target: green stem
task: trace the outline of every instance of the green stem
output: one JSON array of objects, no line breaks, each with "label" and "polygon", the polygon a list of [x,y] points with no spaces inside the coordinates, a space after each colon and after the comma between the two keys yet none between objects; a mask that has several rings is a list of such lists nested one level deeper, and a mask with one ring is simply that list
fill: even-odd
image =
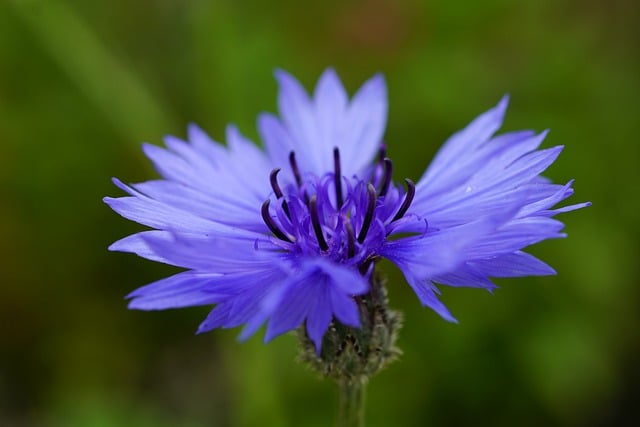
[{"label": "green stem", "polygon": [[339,406],[337,427],[364,427],[364,412],[365,390],[365,382],[359,379],[354,380],[344,379],[338,381],[339,391]]}]

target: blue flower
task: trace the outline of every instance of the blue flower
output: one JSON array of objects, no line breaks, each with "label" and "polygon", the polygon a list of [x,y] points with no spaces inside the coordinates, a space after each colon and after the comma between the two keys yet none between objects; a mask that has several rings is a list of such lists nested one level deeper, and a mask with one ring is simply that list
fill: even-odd
[{"label": "blue flower", "polygon": [[502,123],[508,101],[506,97],[447,141],[424,174],[415,184],[407,178],[401,186],[392,179],[393,168],[382,141],[387,112],[387,94],[383,76],[375,75],[350,100],[334,70],[329,69],[321,76],[312,98],[291,75],[278,70],[280,117],[264,113],[257,121],[265,149],[260,149],[231,126],[226,129],[227,146],[211,140],[198,126],[190,125],[186,142],[170,136],[165,139],[166,149],[144,144],[143,149],[163,178],[131,185],[113,181],[130,196],[104,199],[121,216],[152,228],[117,241],[109,249],[135,253],[144,258],[186,269],[180,273],[135,290],[129,296],[131,309],[154,310],[215,304],[197,332],[245,325],[240,337],[247,338],[267,322],[265,341],[304,324],[317,350],[332,319],[351,327],[360,327],[359,304],[367,295],[376,262],[385,257],[398,266],[423,305],[430,307],[446,320],[456,321],[438,297],[440,285],[494,289],[489,278],[555,274],[554,269],[521,249],[546,239],[564,237],[562,223],[553,216],[589,205],[585,203],[553,209],[573,193],[572,182],[557,186],[539,175],[559,157],[561,146],[538,150],[547,132],[520,131],[493,136]]}]

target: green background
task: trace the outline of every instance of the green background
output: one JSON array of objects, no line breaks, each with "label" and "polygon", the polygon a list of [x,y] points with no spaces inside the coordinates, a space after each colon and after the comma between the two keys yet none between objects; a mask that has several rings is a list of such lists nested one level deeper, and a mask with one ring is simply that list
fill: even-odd
[{"label": "green background", "polygon": [[504,129],[552,129],[545,146],[564,144],[566,150],[546,175],[562,183],[576,177],[574,202],[592,200],[593,207],[564,216],[569,239],[542,243],[531,251],[558,269],[556,277],[503,280],[494,296],[478,290],[445,288],[443,299],[461,323],[453,326],[422,307],[398,273],[388,265],[391,305],[404,311],[406,320],[399,343],[405,355],[373,380],[368,390],[368,426],[537,425],[587,426],[632,425],[638,421],[640,327],[638,149],[640,90],[640,5],[634,0],[445,1],[389,0],[360,1],[150,0],[71,1],[49,0],[0,0],[0,426],[328,426],[335,418],[335,389],[296,362],[296,337],[286,335],[265,346],[257,336],[243,345],[235,342],[236,330],[193,335],[207,308],[147,313],[126,310],[125,293],[175,271],[129,255],[106,252],[109,243],[143,228],[122,219],[100,201],[104,195],[122,195],[109,181],[113,175],[133,183],[156,177],[140,149],[142,140],[160,144],[165,133],[184,137],[186,124],[195,121],[221,141],[229,121],[255,139],[255,117],[261,110],[276,111],[276,86],[272,73],[277,66],[290,71],[310,89],[326,66],[335,66],[351,93],[374,72],[384,72],[389,87],[390,119],[385,137],[399,177],[418,178],[444,139],[510,92],[512,101]]}]

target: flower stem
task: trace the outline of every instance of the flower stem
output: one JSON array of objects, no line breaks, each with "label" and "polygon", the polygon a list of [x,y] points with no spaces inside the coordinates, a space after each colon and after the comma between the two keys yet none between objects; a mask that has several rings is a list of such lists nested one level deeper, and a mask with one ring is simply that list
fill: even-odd
[{"label": "flower stem", "polygon": [[343,379],[338,381],[339,391],[339,406],[337,427],[364,427],[364,411],[365,389],[366,385],[364,381],[359,379]]}]

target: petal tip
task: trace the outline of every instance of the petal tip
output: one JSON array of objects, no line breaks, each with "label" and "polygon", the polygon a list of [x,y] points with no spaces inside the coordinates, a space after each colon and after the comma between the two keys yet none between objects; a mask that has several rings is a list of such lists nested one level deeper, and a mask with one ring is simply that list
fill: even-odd
[{"label": "petal tip", "polygon": [[498,107],[501,109],[505,109],[508,107],[510,100],[510,95],[511,94],[507,93],[503,95],[498,104]]},{"label": "petal tip", "polygon": [[386,82],[386,78],[382,72],[378,72],[372,77],[367,81],[363,87],[367,87],[376,92],[378,92],[382,95],[386,95],[387,89]]},{"label": "petal tip", "polygon": [[[437,314],[441,316],[441,318],[450,323],[456,324],[460,324],[459,323],[458,319],[453,316],[446,308],[442,309],[435,310]],[[433,310],[433,307],[429,307],[432,308]]]},{"label": "petal tip", "polygon": [[203,131],[201,127],[197,124],[194,122],[189,122],[187,125],[187,131],[189,134],[193,132],[201,132]]},{"label": "petal tip", "polygon": [[[131,310],[140,310],[147,311],[154,310],[154,308],[151,308],[144,303],[144,300],[138,299],[140,298],[130,297],[136,299],[133,299],[128,303],[127,308]],[[130,294],[125,297],[125,298],[129,298],[135,291]]]},{"label": "petal tip", "polygon": [[129,191],[129,187],[122,181],[118,178],[116,177],[112,177],[111,180],[114,185],[120,189],[128,193]]},{"label": "petal tip", "polygon": [[282,85],[284,83],[290,81],[297,81],[293,75],[283,69],[277,67],[274,71],[274,76],[277,82]]},{"label": "petal tip", "polygon": [[333,66],[328,66],[323,72],[319,80],[321,81],[328,78],[335,80],[339,80],[338,74]]},{"label": "petal tip", "polygon": [[198,327],[195,333],[195,335],[200,335],[204,333],[208,332],[212,329],[206,322],[202,322]]},{"label": "petal tip", "polygon": [[510,95],[505,93],[496,106],[492,110],[493,116],[495,120],[501,124],[504,120],[505,115],[509,105],[510,99]]}]

